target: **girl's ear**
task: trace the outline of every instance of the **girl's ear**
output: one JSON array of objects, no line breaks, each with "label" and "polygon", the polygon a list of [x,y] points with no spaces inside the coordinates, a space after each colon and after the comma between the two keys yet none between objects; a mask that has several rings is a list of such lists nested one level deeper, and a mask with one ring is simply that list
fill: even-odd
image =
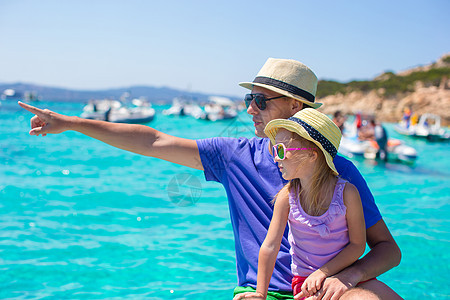
[{"label": "girl's ear", "polygon": [[312,150],[311,152],[310,150],[310,156],[311,162],[315,162],[318,158],[318,152],[316,150]]}]

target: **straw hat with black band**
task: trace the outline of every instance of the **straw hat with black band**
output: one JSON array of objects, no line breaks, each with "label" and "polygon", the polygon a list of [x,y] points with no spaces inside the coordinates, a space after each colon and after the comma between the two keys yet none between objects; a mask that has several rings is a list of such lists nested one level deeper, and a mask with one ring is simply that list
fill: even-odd
[{"label": "straw hat with black band", "polygon": [[272,144],[275,144],[275,138],[280,128],[293,132],[317,145],[323,152],[328,165],[337,176],[338,173],[333,162],[333,160],[337,153],[342,135],[340,130],[330,118],[324,114],[312,108],[306,108],[298,112],[293,116],[287,119],[274,119],[267,124],[264,130],[265,134],[270,138]]},{"label": "straw hat with black band", "polygon": [[269,58],[259,72],[253,82],[242,82],[238,85],[251,90],[255,86],[259,86],[297,100],[308,105],[313,108],[318,108],[323,104],[315,102],[315,98],[318,80],[314,72],[305,65],[300,62],[290,59],[281,59]]}]

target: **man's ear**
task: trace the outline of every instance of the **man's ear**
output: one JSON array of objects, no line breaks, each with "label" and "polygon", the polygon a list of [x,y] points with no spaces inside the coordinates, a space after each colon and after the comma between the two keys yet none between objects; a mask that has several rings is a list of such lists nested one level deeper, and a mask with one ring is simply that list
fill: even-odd
[{"label": "man's ear", "polygon": [[299,111],[303,108],[303,103],[294,99],[292,99],[291,107],[292,111],[292,115],[293,115]]}]

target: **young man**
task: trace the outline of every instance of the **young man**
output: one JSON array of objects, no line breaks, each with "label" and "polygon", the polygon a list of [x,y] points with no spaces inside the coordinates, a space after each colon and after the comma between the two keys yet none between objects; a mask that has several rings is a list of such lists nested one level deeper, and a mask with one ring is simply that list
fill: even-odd
[{"label": "young man", "polygon": [[[35,114],[31,121],[32,128],[30,134],[34,135],[63,132],[69,130],[74,130],[119,148],[136,153],[162,159],[196,169],[204,170],[206,179],[222,183],[227,193],[234,235],[239,287],[235,288],[235,294],[247,291],[256,287],[257,260],[260,246],[265,238],[273,212],[272,199],[285,183],[271,155],[269,142],[264,133],[264,128],[269,121],[276,118],[289,118],[305,106],[317,108],[322,104],[315,103],[317,78],[309,68],[297,61],[280,59],[269,59],[260,71],[253,82],[241,83],[241,86],[252,90],[252,94],[246,95],[247,112],[252,116],[256,135],[262,138],[215,138],[199,140],[189,140],[168,135],[146,126],[126,124],[118,124],[66,116],[20,103],[22,107]],[[371,279],[385,272],[399,264],[401,254],[399,249],[382,219],[371,194],[363,178],[351,162],[338,155],[334,161],[339,173],[357,187],[361,196],[365,214],[367,239],[371,251],[352,266],[325,281],[323,287],[316,295],[316,299],[402,299],[381,281]],[[292,299],[289,246],[286,229],[269,289],[274,299]],[[358,283],[367,280],[371,280],[361,284],[355,288]]]}]

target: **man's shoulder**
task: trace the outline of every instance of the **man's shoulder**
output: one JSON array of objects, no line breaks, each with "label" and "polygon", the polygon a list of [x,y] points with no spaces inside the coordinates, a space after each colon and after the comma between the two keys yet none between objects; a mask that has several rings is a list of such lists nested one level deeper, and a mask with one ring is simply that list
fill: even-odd
[{"label": "man's shoulder", "polygon": [[350,160],[339,154],[337,154],[333,160],[333,162],[335,165],[337,169],[344,167],[353,166],[355,165],[350,161]]},{"label": "man's shoulder", "polygon": [[338,154],[339,155],[336,155],[333,161],[335,165],[336,169],[343,178],[350,178],[354,177],[355,174],[360,174],[359,170],[356,167],[353,163],[353,162],[346,158]]},{"label": "man's shoulder", "polygon": [[240,145],[241,147],[244,146],[256,147],[257,148],[265,146],[268,144],[269,140],[268,138],[261,138],[255,137],[251,138],[241,137],[237,138],[229,137],[211,137],[213,138],[209,138],[197,140],[197,143],[208,144],[214,144],[220,146],[220,145],[233,144]]}]

